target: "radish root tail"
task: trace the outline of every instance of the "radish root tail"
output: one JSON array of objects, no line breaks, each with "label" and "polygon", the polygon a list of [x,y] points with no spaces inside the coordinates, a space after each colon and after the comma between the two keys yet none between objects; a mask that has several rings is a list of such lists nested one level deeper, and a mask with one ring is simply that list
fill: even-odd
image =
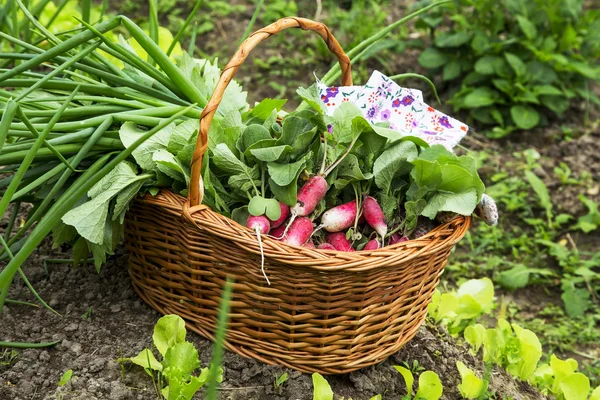
[{"label": "radish root tail", "polygon": [[258,226],[255,230],[260,249],[261,257],[261,271],[268,285],[270,285],[270,282],[266,274],[264,267],[264,262],[265,262],[261,236]]}]

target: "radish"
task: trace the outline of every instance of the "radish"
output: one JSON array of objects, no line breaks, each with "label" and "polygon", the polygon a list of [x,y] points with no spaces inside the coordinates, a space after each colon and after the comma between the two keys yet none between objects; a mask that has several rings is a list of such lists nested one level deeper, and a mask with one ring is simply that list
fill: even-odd
[{"label": "radish", "polygon": [[350,242],[346,237],[346,234],[343,232],[337,232],[335,233],[330,233],[326,235],[326,239],[327,243],[331,244],[336,250],[340,251],[349,252],[353,252],[355,251]]},{"label": "radish", "polygon": [[291,210],[293,218],[296,216],[304,217],[309,215],[316,207],[321,200],[325,195],[328,189],[327,183],[324,177],[319,175],[315,175],[306,182],[299,191],[297,197],[297,203]]},{"label": "radish", "polygon": [[407,241],[410,239],[406,236],[400,236],[400,234],[396,233],[394,233],[391,238],[390,241],[389,245],[394,245],[394,244],[406,241]]},{"label": "radish", "polygon": [[316,248],[323,250],[336,250],[336,248],[332,245],[328,243],[322,243]]},{"label": "radish", "polygon": [[269,232],[270,228],[270,223],[267,217],[263,215],[259,216],[250,216],[247,221],[246,226],[250,229],[257,232],[257,234],[265,234]]},{"label": "radish", "polygon": [[284,235],[286,229],[286,225],[280,225],[280,226],[273,228],[269,233],[269,235],[277,239],[278,240],[282,239]]},{"label": "radish", "polygon": [[449,222],[455,218],[458,214],[453,212],[442,211],[437,213],[435,219],[439,222],[443,224]]},{"label": "radish", "polygon": [[312,240],[310,240],[308,241],[302,245],[302,247],[314,249],[316,248],[314,242],[313,244]]},{"label": "radish", "polygon": [[384,215],[382,209],[374,198],[370,196],[365,196],[363,202],[363,212],[365,216],[367,223],[378,233],[381,238],[385,237],[387,230],[387,225],[384,220]]},{"label": "radish", "polygon": [[327,232],[338,232],[347,229],[353,225],[356,219],[357,207],[356,201],[353,201],[334,207],[324,213],[321,218],[321,225]]},{"label": "radish", "polygon": [[427,233],[432,229],[432,224],[430,220],[426,221],[428,222],[424,222],[420,219],[412,235],[412,239],[416,239],[423,236]]},{"label": "radish", "polygon": [[276,221],[270,220],[271,224],[271,228],[276,228],[282,225],[284,222],[288,217],[290,213],[290,211],[289,206],[281,202],[279,202],[281,213],[279,219],[275,220]]},{"label": "radish", "polygon": [[257,239],[259,244],[261,256],[261,271],[269,286],[270,282],[268,278],[264,269],[264,255],[261,237],[261,234],[266,234],[270,229],[270,224],[269,220],[266,216],[263,215],[259,216],[250,216],[247,221],[246,226],[256,232]]},{"label": "radish", "polygon": [[358,220],[358,224],[361,225],[365,223],[366,221],[366,219],[364,213],[361,213]]},{"label": "radish", "polygon": [[295,219],[290,225],[287,234],[280,240],[288,245],[301,246],[307,242],[311,236],[313,230],[313,226],[312,222],[309,218],[302,217]]},{"label": "radish", "polygon": [[368,241],[367,243],[363,249],[364,250],[375,250],[380,248],[379,242],[375,239]]}]

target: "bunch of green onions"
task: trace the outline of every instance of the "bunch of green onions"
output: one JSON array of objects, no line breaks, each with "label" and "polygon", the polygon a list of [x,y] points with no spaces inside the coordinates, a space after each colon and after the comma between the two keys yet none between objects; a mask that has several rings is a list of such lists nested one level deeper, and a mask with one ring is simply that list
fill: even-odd
[{"label": "bunch of green onions", "polygon": [[[93,25],[89,23],[91,1],[83,1],[81,26],[54,35],[36,19],[50,0],[40,0],[29,9],[19,0],[8,0],[0,10],[0,39],[12,46],[13,52],[0,54],[0,215],[11,214],[4,236],[0,236],[0,261],[9,261],[0,272],[0,313],[7,299],[8,290],[17,272],[39,302],[51,309],[38,295],[21,268],[24,262],[86,193],[121,161],[129,159],[134,149],[171,122],[198,118],[208,99],[186,77],[169,56],[203,1],[198,1],[166,52],[158,46],[158,19],[155,0],[150,0],[149,35],[126,16],[116,16]],[[417,11],[388,26],[350,51],[351,60],[356,62],[379,40],[395,28],[446,0]],[[112,42],[105,34],[117,30],[125,32],[135,39],[148,55],[146,60]],[[129,121],[146,128],[147,132],[128,148],[123,147],[118,135],[120,125]],[[15,222],[22,203],[32,203],[33,207],[20,227],[15,229]],[[340,73],[337,64],[326,75],[324,81],[331,84]],[[0,342],[0,346],[34,346],[34,344]],[[196,34],[193,28],[189,53],[193,53]],[[144,77],[145,81],[135,80],[132,70]],[[111,59],[119,60],[126,68],[118,67]],[[251,23],[257,19],[258,7]],[[18,20],[19,9],[24,17]],[[396,78],[415,76],[408,74]]]}]

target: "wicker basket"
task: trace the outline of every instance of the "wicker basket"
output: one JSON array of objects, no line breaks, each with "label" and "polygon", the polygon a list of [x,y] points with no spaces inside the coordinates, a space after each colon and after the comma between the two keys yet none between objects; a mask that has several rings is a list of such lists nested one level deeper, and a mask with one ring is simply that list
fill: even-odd
[{"label": "wicker basket", "polygon": [[207,147],[209,126],[227,85],[251,49],[265,38],[291,26],[314,31],[322,37],[341,63],[344,85],[351,85],[350,61],[324,24],[300,18],[285,18],[249,36],[225,68],[210,101],[202,113],[199,138],[192,166],[192,176],[188,200],[165,189],[155,196],[146,196],[136,200],[126,216],[126,243],[130,256],[130,274],[135,288],[141,298],[161,313],[176,313],[186,320],[188,328],[210,339],[215,327],[220,300],[227,276],[235,279],[226,346],[229,350],[271,364],[279,364],[303,371],[327,374],[345,373],[381,362],[411,339],[426,316],[427,307],[452,248],[466,234],[471,222],[470,217],[459,217],[434,229],[423,237],[377,250],[348,253],[289,246],[265,236],[262,242],[265,259],[265,270],[272,285],[267,284],[261,272],[260,248],[254,232],[211,210],[202,203],[203,192],[200,171],[202,156]]}]

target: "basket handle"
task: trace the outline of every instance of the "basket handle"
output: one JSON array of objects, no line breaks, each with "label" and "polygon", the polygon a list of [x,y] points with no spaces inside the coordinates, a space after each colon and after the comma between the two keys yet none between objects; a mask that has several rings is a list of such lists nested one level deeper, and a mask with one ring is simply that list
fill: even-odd
[{"label": "basket handle", "polygon": [[224,69],[208,103],[201,114],[199,134],[192,160],[190,189],[188,195],[188,206],[195,206],[202,203],[204,190],[202,183],[201,171],[203,158],[208,146],[208,132],[215,113],[222,99],[225,90],[240,66],[254,47],[267,38],[289,28],[299,28],[316,32],[322,37],[329,49],[338,59],[342,73],[342,84],[347,87],[352,85],[350,61],[338,42],[327,27],[322,23],[299,17],[283,18],[272,24],[253,33],[245,40]]}]

